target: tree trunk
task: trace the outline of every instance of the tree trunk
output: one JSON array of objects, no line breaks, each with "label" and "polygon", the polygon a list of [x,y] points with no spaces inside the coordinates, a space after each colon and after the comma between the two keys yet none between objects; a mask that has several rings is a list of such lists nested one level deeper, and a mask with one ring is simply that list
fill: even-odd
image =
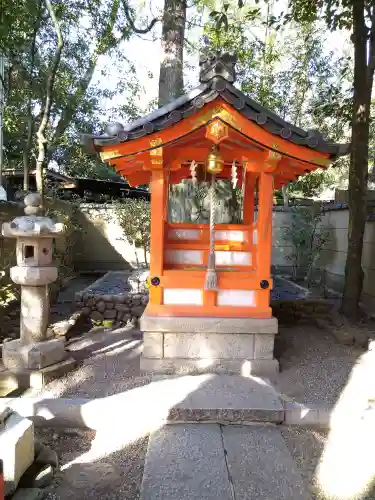
[{"label": "tree trunk", "polygon": [[53,102],[53,89],[58,69],[60,63],[63,46],[63,40],[59,22],[56,16],[51,0],[45,0],[46,6],[56,32],[57,40],[57,45],[47,80],[46,89],[46,95],[42,119],[36,135],[37,135],[38,155],[36,165],[36,181],[37,191],[40,193],[42,201],[42,208],[44,212],[44,169],[46,156],[47,140],[45,132],[49,122],[51,110]]},{"label": "tree trunk", "polygon": [[38,4],[37,16],[35,22],[31,40],[30,57],[30,63],[28,87],[27,121],[26,124],[26,139],[23,150],[23,167],[24,173],[23,188],[24,192],[29,192],[29,173],[30,157],[34,127],[34,121],[32,113],[33,88],[34,84],[34,70],[36,50],[36,38],[40,27],[42,12],[42,4],[41,0]]},{"label": "tree trunk", "polygon": [[371,60],[374,43],[373,39],[370,40],[370,53],[369,67],[367,63],[367,29],[365,24],[364,13],[365,9],[364,0],[353,1],[353,31],[354,53],[354,89],[352,125],[352,148],[349,172],[348,202],[349,207],[348,250],[345,271],[345,280],[344,291],[341,306],[341,312],[349,317],[356,317],[359,312],[359,303],[362,290],[364,273],[361,265],[363,245],[363,240],[366,218],[366,203],[368,166],[369,117],[373,76],[372,62]]},{"label": "tree trunk", "polygon": [[163,53],[160,67],[159,86],[159,106],[162,106],[183,93],[183,50],[185,33],[186,11],[186,0],[165,0],[163,17],[162,40],[162,51]]}]

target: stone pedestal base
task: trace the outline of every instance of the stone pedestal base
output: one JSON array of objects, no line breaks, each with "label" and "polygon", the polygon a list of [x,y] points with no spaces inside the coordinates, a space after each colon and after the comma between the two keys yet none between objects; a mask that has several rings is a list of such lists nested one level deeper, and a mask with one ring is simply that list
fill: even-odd
[{"label": "stone pedestal base", "polygon": [[6,369],[15,372],[27,370],[39,370],[59,362],[66,358],[65,345],[64,340],[58,339],[54,339],[41,342],[34,344],[23,345],[19,339],[3,343],[2,356],[3,364]]},{"label": "stone pedestal base", "polygon": [[14,413],[8,417],[3,425],[1,425],[1,408],[0,410],[0,459],[3,459],[5,495],[9,495],[15,491],[19,481],[26,470],[34,461],[34,424],[29,420],[22,417],[16,413]]},{"label": "stone pedestal base", "polygon": [[274,338],[278,330],[277,318],[263,319],[233,318],[212,318],[182,317],[178,318],[166,317],[153,317],[146,314],[141,319],[141,329],[144,333],[144,350],[141,359],[141,370],[158,373],[232,373],[244,375],[273,375],[278,372],[278,362],[273,358]]}]

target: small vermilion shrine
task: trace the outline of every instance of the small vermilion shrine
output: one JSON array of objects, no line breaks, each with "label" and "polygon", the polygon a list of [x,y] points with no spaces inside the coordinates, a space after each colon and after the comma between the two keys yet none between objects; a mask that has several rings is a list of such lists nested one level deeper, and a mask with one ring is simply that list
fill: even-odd
[{"label": "small vermilion shrine", "polygon": [[[316,130],[305,131],[290,124],[246,96],[233,86],[235,78],[235,57],[217,54],[200,59],[200,86],[147,116],[127,125],[109,124],[102,136],[83,136],[86,146],[95,151],[133,186],[151,184],[151,206],[150,298],[140,326],[144,332],[144,351],[141,365],[145,370],[168,372],[218,371],[262,374],[278,371],[278,363],[273,357],[274,336],[277,332],[277,320],[273,318],[270,305],[273,192],[285,184],[319,168],[327,168],[334,159],[348,152],[348,145],[331,144]],[[172,223],[168,219],[169,186],[186,179],[209,184],[210,218],[207,224]],[[234,187],[241,190],[242,224],[216,224],[217,206],[215,183],[228,178]]]}]

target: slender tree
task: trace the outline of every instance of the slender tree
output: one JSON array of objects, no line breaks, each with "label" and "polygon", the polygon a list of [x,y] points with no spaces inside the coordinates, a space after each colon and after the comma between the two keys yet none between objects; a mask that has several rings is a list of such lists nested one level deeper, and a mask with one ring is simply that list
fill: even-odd
[{"label": "slender tree", "polygon": [[163,16],[162,39],[162,55],[160,67],[159,86],[159,107],[182,94],[184,89],[183,74],[183,56],[185,36],[186,12],[186,0],[165,0]]},{"label": "slender tree", "polygon": [[43,115],[37,132],[38,154],[36,165],[36,183],[38,192],[41,194],[42,200],[42,208],[44,208],[44,184],[43,173],[46,155],[47,142],[46,133],[46,129],[49,123],[50,116],[53,102],[53,91],[57,73],[61,59],[61,55],[64,43],[61,30],[60,23],[56,16],[55,10],[50,0],[45,0],[45,4],[54,27],[56,33],[57,43],[50,70],[48,75],[45,92],[45,99],[43,107]]}]

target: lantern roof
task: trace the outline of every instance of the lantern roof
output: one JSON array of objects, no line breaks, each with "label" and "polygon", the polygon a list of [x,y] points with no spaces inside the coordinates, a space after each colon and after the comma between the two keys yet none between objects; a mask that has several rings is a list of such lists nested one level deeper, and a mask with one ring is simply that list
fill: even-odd
[{"label": "lantern roof", "polygon": [[81,140],[88,150],[92,152],[106,149],[106,146],[114,146],[135,141],[149,135],[163,131],[190,117],[215,100],[223,101],[251,122],[260,127],[276,138],[280,138],[296,145],[304,147],[322,154],[332,160],[349,153],[351,144],[338,144],[325,139],[319,131],[314,129],[304,130],[286,121],[276,114],[247,96],[233,85],[235,81],[235,69],[236,57],[228,54],[217,53],[209,56],[200,56],[200,85],[182,96],[177,98],[151,113],[128,124],[114,123],[108,123],[102,135],[82,135]]}]

